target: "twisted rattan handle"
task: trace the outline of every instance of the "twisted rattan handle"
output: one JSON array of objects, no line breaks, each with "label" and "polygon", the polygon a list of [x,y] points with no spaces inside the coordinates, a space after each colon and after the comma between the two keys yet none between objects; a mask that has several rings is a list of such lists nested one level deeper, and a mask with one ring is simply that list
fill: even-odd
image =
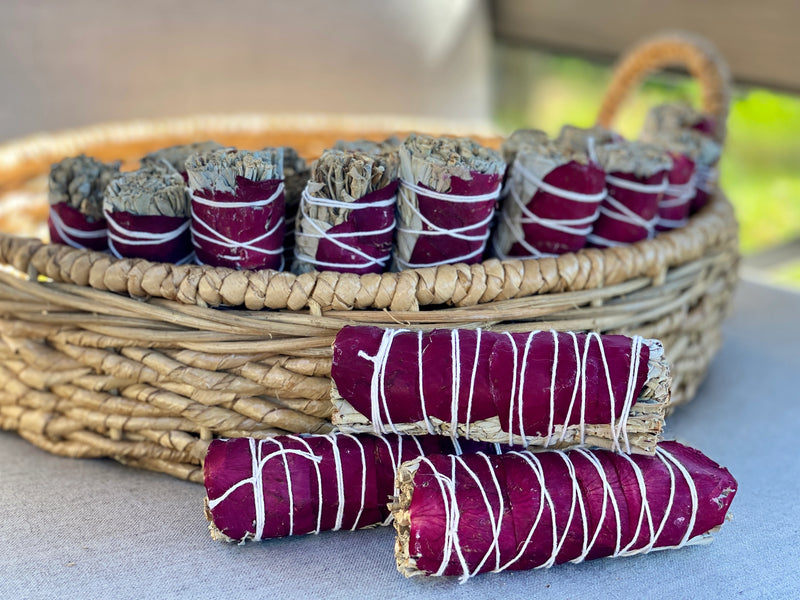
[{"label": "twisted rattan handle", "polygon": [[692,76],[700,82],[702,110],[716,119],[716,138],[722,142],[725,136],[731,89],[730,73],[726,63],[713,45],[706,39],[698,35],[686,32],[667,32],[647,39],[631,48],[620,58],[598,113],[597,123],[609,129],[621,105],[628,93],[649,73],[670,66],[684,66]]}]

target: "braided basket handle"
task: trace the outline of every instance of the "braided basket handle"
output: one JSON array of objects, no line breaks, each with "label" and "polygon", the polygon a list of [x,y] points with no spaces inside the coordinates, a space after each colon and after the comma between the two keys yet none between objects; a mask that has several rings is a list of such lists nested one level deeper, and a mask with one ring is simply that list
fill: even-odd
[{"label": "braided basket handle", "polygon": [[618,61],[597,117],[597,124],[609,129],[621,105],[628,93],[649,73],[671,66],[684,66],[692,77],[698,80],[701,90],[702,111],[714,117],[716,124],[715,136],[720,142],[724,141],[731,94],[731,80],[728,66],[715,47],[706,39],[698,35],[686,32],[667,32],[648,38],[628,50]]}]

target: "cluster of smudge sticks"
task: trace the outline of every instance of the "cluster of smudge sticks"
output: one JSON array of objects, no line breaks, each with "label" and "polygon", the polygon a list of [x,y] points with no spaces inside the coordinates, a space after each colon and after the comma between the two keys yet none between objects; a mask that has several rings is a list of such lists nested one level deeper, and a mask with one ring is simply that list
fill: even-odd
[{"label": "cluster of smudge sticks", "polygon": [[111,252],[114,256],[173,263],[195,263],[238,269],[290,269],[297,274],[315,270],[361,274],[462,263],[473,264],[490,257],[505,259],[541,258],[575,252],[587,246],[606,248],[638,242],[686,224],[691,214],[702,207],[716,187],[716,166],[721,151],[711,118],[680,104],[654,107],[638,140],[625,140],[615,132],[596,127],[587,129],[565,126],[555,140],[538,130],[518,130],[505,140],[499,153],[469,138],[411,133],[405,140],[339,142],[310,165],[290,147],[272,147],[254,151],[226,148],[211,142],[174,146],[144,156],[138,170],[119,172],[119,164],[106,164],[85,156],[68,158],[54,166],[50,176],[50,235],[52,242]]},{"label": "cluster of smudge sticks", "polygon": [[669,399],[669,368],[659,341],[618,335],[545,331],[517,333],[459,329],[423,331],[356,326],[342,328],[333,345],[332,386],[333,418],[338,431],[328,435],[289,435],[259,439],[246,438],[212,441],[205,460],[206,512],[214,539],[238,542],[393,524],[397,533],[394,549],[398,570],[405,575],[457,576],[463,581],[479,573],[531,569],[604,557],[618,557],[707,542],[724,521],[738,485],[728,471],[697,450],[661,438],[665,406]]}]

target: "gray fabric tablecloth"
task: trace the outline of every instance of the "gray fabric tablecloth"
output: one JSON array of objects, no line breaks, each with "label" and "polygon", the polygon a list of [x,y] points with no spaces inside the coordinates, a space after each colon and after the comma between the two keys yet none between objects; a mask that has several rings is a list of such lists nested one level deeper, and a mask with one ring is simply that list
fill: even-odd
[{"label": "gray fabric tablecloth", "polygon": [[696,446],[731,470],[741,486],[732,507],[733,521],[725,524],[711,545],[628,558],[608,559],[531,572],[482,575],[460,586],[455,579],[405,579],[394,569],[392,528],[322,534],[241,546],[212,542],[202,510],[203,488],[159,474],[137,471],[106,460],[72,460],[47,455],[11,433],[0,431],[0,598],[329,598],[641,598],[800,598],[800,467],[793,438],[800,429],[798,378],[800,371],[800,295],[746,283],[739,290],[734,314],[725,327],[725,343],[696,399],[671,417],[666,435]]}]

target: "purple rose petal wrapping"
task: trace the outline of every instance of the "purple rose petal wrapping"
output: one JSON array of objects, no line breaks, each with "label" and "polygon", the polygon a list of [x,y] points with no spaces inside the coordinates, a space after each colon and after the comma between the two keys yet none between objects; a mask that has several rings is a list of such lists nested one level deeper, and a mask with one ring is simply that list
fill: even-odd
[{"label": "purple rose petal wrapping", "polygon": [[575,252],[585,246],[587,237],[598,214],[598,209],[605,194],[605,172],[583,152],[565,149],[539,136],[526,143],[513,138],[508,142],[513,148],[504,149],[504,155],[514,156],[515,160],[509,168],[510,176],[505,187],[505,194],[497,227],[493,239],[495,254],[500,258],[531,258]]},{"label": "purple rose petal wrapping", "polygon": [[124,211],[106,212],[108,227],[108,247],[116,257],[140,258],[156,262],[180,263],[185,262],[192,256],[192,246],[189,228],[190,223],[188,218],[159,215],[137,215]]},{"label": "purple rose petal wrapping", "polygon": [[692,201],[696,196],[696,188],[695,163],[687,155],[671,152],[670,154],[673,160],[673,165],[667,175],[669,184],[659,203],[658,212],[658,219],[656,226],[656,231],[666,231],[687,225]]},{"label": "purple rose petal wrapping", "polygon": [[[315,260],[322,264],[317,265],[317,270],[328,270],[324,263],[336,266],[335,271],[360,274],[373,273],[381,273],[385,268],[391,253],[395,219],[395,203],[385,206],[375,206],[363,209],[352,209],[347,219],[342,223],[335,225],[326,231],[328,236],[319,240]],[[395,197],[398,186],[396,180],[383,188],[370,193],[355,201],[354,204],[364,204],[381,203]],[[370,259],[354,252],[351,247],[374,259],[386,258],[383,263],[363,264]],[[331,238],[345,241],[346,249],[334,242]],[[350,235],[362,232],[362,235]]]},{"label": "purple rose petal wrapping", "polygon": [[[656,386],[666,398],[670,378],[650,379],[651,351],[662,352],[660,344],[618,335],[604,336],[549,332],[507,334],[477,330],[435,330],[428,332],[385,330],[375,327],[347,326],[339,331],[333,346],[332,377],[335,383],[333,424],[358,431],[454,434],[483,441],[546,445],[577,443],[590,425],[604,426],[608,433],[607,443],[613,447],[626,447],[626,433],[631,412],[653,408],[655,412],[647,430],[657,439],[663,407],[657,408],[650,404],[634,409],[647,382]],[[653,355],[653,364],[662,359]]]},{"label": "purple rose petal wrapping", "polygon": [[51,243],[65,244],[77,248],[84,248],[99,251],[106,250],[108,246],[107,235],[107,227],[105,219],[92,219],[66,203],[62,202],[50,205],[50,214],[48,220],[48,225]]},{"label": "purple rose petal wrapping", "polygon": [[[389,522],[388,503],[395,491],[395,471],[401,463],[427,454],[450,453],[455,450],[451,439],[433,436],[404,436],[332,435],[281,436],[260,440],[245,438],[212,441],[204,462],[204,478],[207,494],[207,513],[214,538],[229,541],[259,540],[331,530],[360,528]],[[464,452],[491,451],[491,445],[472,442],[464,445]]]},{"label": "purple rose petal wrapping", "polygon": [[597,247],[609,247],[623,245],[654,238],[658,216],[659,204],[668,184],[667,174],[672,165],[667,152],[656,146],[639,142],[621,142],[602,146],[597,151],[606,173],[607,194],[600,208],[600,213],[588,238],[590,244]]},{"label": "purple rose petal wrapping", "polygon": [[[194,191],[192,199],[193,229],[193,242],[198,261],[203,264],[241,269],[281,269],[283,262],[283,244],[285,231],[283,182],[279,179],[255,181],[236,176],[236,194],[202,189]],[[203,200],[210,200],[214,205],[204,204]],[[269,203],[262,203],[271,198]]]},{"label": "purple rose petal wrapping", "polygon": [[610,556],[625,556],[710,541],[710,533],[723,523],[738,486],[729,472],[696,450],[674,442],[662,442],[655,456],[630,456],[599,450],[512,452],[501,455],[430,456],[401,466],[398,476],[399,497],[392,506],[398,536],[396,555],[399,571],[407,576],[422,574],[459,576],[463,581],[476,574],[506,570],[526,570]]},{"label": "purple rose petal wrapping", "polygon": [[[469,203],[455,202],[428,196],[423,192],[417,192],[419,212],[426,219],[433,225],[422,223],[422,232],[449,230],[453,232],[434,235],[420,233],[408,262],[413,267],[459,262],[470,264],[482,262],[491,224],[500,190],[502,175],[470,172],[472,179],[465,180],[455,176],[451,177],[451,187],[450,194],[454,196],[478,196],[486,194],[493,194],[493,198],[483,201]],[[420,182],[415,182],[420,188],[429,189]]]},{"label": "purple rose petal wrapping", "polygon": [[400,166],[400,186],[398,194],[398,217],[394,269],[419,268],[457,263],[475,264],[483,259],[505,171],[505,163],[499,153],[467,138],[437,137],[421,134],[411,134],[399,148]]}]

